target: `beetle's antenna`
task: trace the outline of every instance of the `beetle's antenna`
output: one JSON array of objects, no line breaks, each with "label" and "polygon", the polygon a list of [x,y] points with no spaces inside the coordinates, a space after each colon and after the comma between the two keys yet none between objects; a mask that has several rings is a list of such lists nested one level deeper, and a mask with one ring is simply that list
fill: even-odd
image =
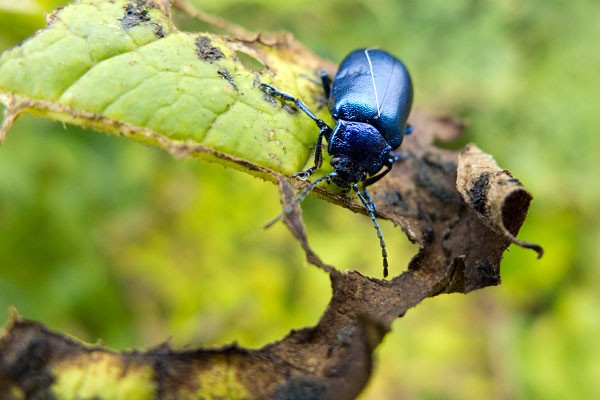
[{"label": "beetle's antenna", "polygon": [[377,114],[379,118],[380,116],[380,106],[378,98],[377,89],[375,83],[373,69],[372,63],[369,55],[368,52],[371,49],[365,49],[364,51],[369,65],[371,76],[376,101],[377,109]]},{"label": "beetle's antenna", "polygon": [[321,182],[325,180],[329,180],[338,175],[334,172],[318,179],[313,182],[303,191],[277,216],[272,220],[265,225],[264,230],[270,227],[286,215],[290,213],[296,205],[304,199],[313,188]]},{"label": "beetle's antenna", "polygon": [[374,213],[375,207],[369,195],[369,203],[361,193],[356,182],[352,186],[353,190],[356,192],[363,204],[366,208],[371,218],[378,235],[380,241],[380,245],[382,250],[383,264],[383,274],[384,278],[388,276],[388,266],[386,245],[379,225],[376,220]]}]

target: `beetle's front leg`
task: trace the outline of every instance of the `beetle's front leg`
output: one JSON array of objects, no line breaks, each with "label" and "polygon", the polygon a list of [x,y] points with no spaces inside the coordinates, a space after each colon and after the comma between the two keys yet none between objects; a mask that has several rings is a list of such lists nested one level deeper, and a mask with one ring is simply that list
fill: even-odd
[{"label": "beetle's front leg", "polygon": [[[269,94],[280,98],[283,100],[293,102],[295,105],[312,119],[313,119],[319,128],[328,127],[328,126],[325,122],[314,115],[302,101],[286,93],[280,91],[276,89],[272,86],[261,82],[261,87]],[[328,129],[331,131],[331,128]]]},{"label": "beetle's front leg", "polygon": [[303,180],[306,179],[316,171],[316,169],[321,168],[323,159],[322,152],[322,147],[323,137],[331,135],[331,130],[327,125],[321,128],[318,136],[315,150],[314,165],[305,171],[300,172],[293,175],[293,177],[298,177]]}]

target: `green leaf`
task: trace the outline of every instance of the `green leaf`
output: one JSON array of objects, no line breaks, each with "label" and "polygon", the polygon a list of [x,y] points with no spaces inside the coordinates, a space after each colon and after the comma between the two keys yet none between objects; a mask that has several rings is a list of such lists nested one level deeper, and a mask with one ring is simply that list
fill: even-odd
[{"label": "green leaf", "polygon": [[[192,155],[218,161],[260,176],[273,175],[273,171],[288,174],[301,170],[309,159],[318,132],[310,118],[265,94],[259,87],[262,82],[271,84],[300,98],[325,117],[324,108],[314,104],[320,95],[318,80],[319,60],[286,36],[279,36],[269,42],[259,35],[255,40],[227,38],[213,34],[180,32],[173,25],[168,7],[157,1],[83,0],[56,11],[48,17],[48,26],[18,46],[0,55],[0,100],[7,106],[5,120],[0,135],[1,140],[16,116],[26,111],[57,120],[125,136],[162,147],[181,157]],[[256,60],[253,67],[240,60]],[[256,65],[266,67],[256,71]]]}]

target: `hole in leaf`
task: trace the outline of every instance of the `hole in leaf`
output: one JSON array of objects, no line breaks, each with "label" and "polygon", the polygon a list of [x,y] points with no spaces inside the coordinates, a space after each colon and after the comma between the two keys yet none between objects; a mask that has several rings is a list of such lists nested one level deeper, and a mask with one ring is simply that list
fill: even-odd
[{"label": "hole in leaf", "polygon": [[236,51],[236,56],[240,61],[245,68],[251,71],[258,72],[268,69],[263,63],[253,56],[240,50]]}]

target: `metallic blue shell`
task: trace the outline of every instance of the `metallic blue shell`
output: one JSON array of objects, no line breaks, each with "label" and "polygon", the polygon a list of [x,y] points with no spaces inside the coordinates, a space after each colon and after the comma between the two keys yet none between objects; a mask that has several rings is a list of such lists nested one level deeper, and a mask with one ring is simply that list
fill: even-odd
[{"label": "metallic blue shell", "polygon": [[[329,100],[329,111],[335,119],[340,120],[363,122],[373,125],[382,135],[393,149],[398,148],[402,142],[405,125],[412,105],[413,91],[410,75],[402,62],[385,51],[377,49],[367,49],[371,62],[370,66],[364,49],[358,49],[349,54],[342,62],[338,71],[332,83],[331,94]],[[377,96],[376,98],[373,82],[374,79]]]}]

